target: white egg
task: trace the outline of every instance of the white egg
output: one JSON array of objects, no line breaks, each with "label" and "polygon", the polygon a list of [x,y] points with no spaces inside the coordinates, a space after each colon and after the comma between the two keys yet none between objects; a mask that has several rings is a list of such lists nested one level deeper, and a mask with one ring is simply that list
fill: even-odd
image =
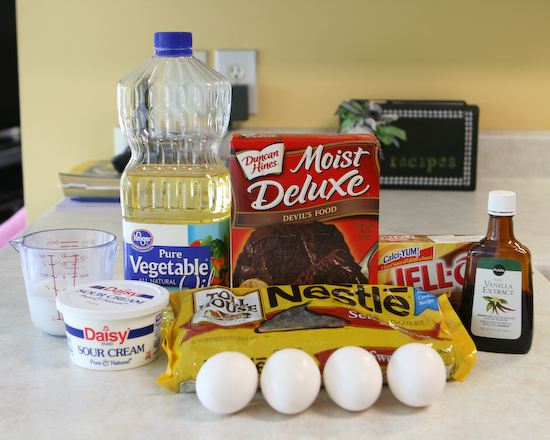
[{"label": "white egg", "polygon": [[349,411],[362,411],[373,405],[380,395],[383,384],[383,375],[379,364],[375,356],[363,348],[354,346],[346,346],[337,350],[328,358],[323,371],[323,381],[325,389],[333,401],[341,407]]},{"label": "white egg", "polygon": [[395,397],[404,404],[413,407],[423,407],[428,405],[440,396],[445,388],[447,375],[444,362],[440,355],[431,346],[420,343],[409,343],[398,348],[391,357],[388,363],[386,374],[388,386]]},{"label": "white egg", "polygon": [[207,360],[199,370],[196,380],[196,393],[199,400],[210,411],[221,414],[232,414],[246,407],[254,396],[258,388],[258,371],[253,361],[242,353],[228,351],[216,354]]},{"label": "white egg", "polygon": [[315,400],[319,392],[321,384],[321,375],[316,361],[307,353],[298,349],[288,348],[276,352],[268,358],[262,370],[260,380],[262,394],[269,405],[278,412],[285,414],[297,414],[307,409]]}]

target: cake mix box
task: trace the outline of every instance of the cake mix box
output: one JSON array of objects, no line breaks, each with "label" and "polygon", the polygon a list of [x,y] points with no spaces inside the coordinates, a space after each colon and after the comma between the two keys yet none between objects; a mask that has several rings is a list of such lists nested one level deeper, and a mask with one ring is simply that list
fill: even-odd
[{"label": "cake mix box", "polygon": [[476,243],[484,237],[483,235],[435,235],[431,236],[419,235],[380,235],[378,259],[378,280],[380,284],[415,287],[437,295],[444,293],[450,295],[450,301],[454,309],[458,312],[462,294],[467,254],[472,245]]},{"label": "cake mix box", "polygon": [[232,187],[231,266],[233,287],[257,287],[274,285],[328,283],[376,284],[378,263],[376,255],[378,247],[380,158],[380,144],[373,135],[367,134],[234,134],[231,143],[230,168]]}]

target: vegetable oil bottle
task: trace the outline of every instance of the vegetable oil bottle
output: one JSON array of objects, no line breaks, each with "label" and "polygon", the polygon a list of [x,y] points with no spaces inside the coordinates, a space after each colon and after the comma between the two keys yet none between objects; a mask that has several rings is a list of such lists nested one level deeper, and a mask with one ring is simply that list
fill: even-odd
[{"label": "vegetable oil bottle", "polygon": [[226,283],[228,278],[229,220],[231,207],[230,175],[219,155],[219,145],[228,128],[231,102],[231,86],[227,79],[194,57],[192,50],[192,34],[185,32],[160,32],[154,36],[154,56],[119,81],[117,95],[119,123],[133,153],[121,177],[121,199],[123,224],[124,276],[128,279],[157,283],[172,291]]},{"label": "vegetable oil bottle", "polygon": [[516,211],[516,194],[509,191],[490,191],[488,204],[489,222],[487,236],[477,244],[473,245],[468,254],[460,313],[462,321],[480,351],[512,353],[527,353],[531,347],[533,332],[533,293],[530,251],[514,239],[512,218]]}]

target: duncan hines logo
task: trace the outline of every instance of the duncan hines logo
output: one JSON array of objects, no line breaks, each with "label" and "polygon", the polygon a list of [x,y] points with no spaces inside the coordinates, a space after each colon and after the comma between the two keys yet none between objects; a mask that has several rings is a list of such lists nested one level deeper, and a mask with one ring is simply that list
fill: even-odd
[{"label": "duncan hines logo", "polygon": [[237,153],[236,157],[247,179],[251,180],[257,177],[264,176],[271,174],[279,174],[283,171],[284,143],[275,143],[266,147],[260,151],[253,150],[249,150]]},{"label": "duncan hines logo", "polygon": [[236,295],[228,289],[221,288],[199,290],[193,293],[194,297],[195,311],[192,321],[193,324],[198,324],[202,322],[207,322],[226,327],[259,321],[263,319],[260,300],[258,291],[250,292],[244,295]]},{"label": "duncan hines logo", "polygon": [[[359,170],[362,157],[370,155],[370,152],[358,146],[353,150],[335,149],[337,148],[327,149],[322,145],[315,147],[308,146],[299,159],[297,164],[288,170],[291,173],[292,184],[286,188],[277,180],[263,179],[252,184],[246,190],[255,196],[255,200],[251,204],[252,208],[259,211],[272,209],[283,203],[286,207],[298,206],[321,199],[328,201],[334,196],[342,198],[351,197],[358,197],[367,193],[371,187]],[[317,178],[329,169],[334,176],[334,170],[340,171],[341,175],[325,179]],[[272,156],[274,160],[281,155],[283,150],[279,150],[276,156],[274,152],[262,156],[267,160]],[[301,172],[305,177],[301,184],[295,182],[301,179],[292,176]],[[266,148],[257,154],[262,155]],[[282,168],[282,156],[280,160]]]}]

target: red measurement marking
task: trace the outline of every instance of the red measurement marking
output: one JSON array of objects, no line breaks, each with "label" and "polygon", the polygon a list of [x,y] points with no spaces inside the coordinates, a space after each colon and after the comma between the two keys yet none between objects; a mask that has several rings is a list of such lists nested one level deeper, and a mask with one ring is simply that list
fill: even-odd
[{"label": "red measurement marking", "polygon": [[77,240],[70,240],[68,241],[64,241],[60,242],[60,248],[79,248],[80,242]]},{"label": "red measurement marking", "polygon": [[[56,281],[55,269],[54,271],[55,264],[53,261],[53,255],[49,255],[50,259],[50,264],[51,268],[54,292],[56,297],[57,297],[58,293]],[[58,310],[57,314],[58,316],[58,320],[62,320],[63,319],[60,312]]]},{"label": "red measurement marking", "polygon": [[77,285],[76,284],[76,280],[78,276],[77,269],[77,265],[79,257],[78,255],[74,255],[73,272],[72,279],[73,277],[73,286]]}]

